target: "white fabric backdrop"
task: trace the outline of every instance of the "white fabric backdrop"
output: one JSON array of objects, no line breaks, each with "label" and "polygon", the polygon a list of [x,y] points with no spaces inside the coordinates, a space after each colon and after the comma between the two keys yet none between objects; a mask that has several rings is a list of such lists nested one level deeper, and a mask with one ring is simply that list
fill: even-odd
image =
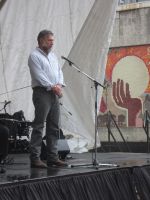
[{"label": "white fabric backdrop", "polygon": [[[4,100],[11,101],[11,103],[7,108],[7,112],[10,114],[20,110],[24,111],[27,120],[33,120],[34,112],[32,101],[32,96],[31,81],[29,71],[27,64],[28,56],[31,50],[35,48],[37,44],[36,37],[40,30],[45,29],[51,29],[55,34],[56,40],[54,50],[58,56],[61,64],[65,62],[59,57],[63,55],[67,57],[69,53],[69,57],[87,73],[102,83],[104,76],[106,56],[108,51],[110,35],[115,14],[117,0],[74,0],[21,0],[7,0],[0,12],[0,76],[0,102],[4,102]],[[65,81],[67,85],[63,100],[61,123],[64,128],[77,133],[92,142],[94,138],[94,117],[93,119],[94,112],[93,108],[94,94],[94,88],[91,89],[92,83],[80,74],[76,73],[75,70],[69,68],[66,62],[64,68]],[[81,28],[94,3],[95,4],[82,29]],[[73,115],[67,114],[66,110],[70,111]],[[3,106],[3,103],[0,103],[0,110]],[[80,30],[81,31],[78,37],[77,36]]]},{"label": "white fabric backdrop", "polygon": [[[8,0],[4,5],[1,10],[0,15],[0,70],[1,74],[0,85],[0,94],[4,92],[10,91],[27,86],[30,86],[31,82],[29,71],[27,64],[28,56],[31,50],[35,48],[37,44],[36,38],[39,31],[46,28],[52,30],[55,34],[56,39],[56,43],[54,49],[59,57],[63,54],[67,55],[72,47],[74,40],[80,29],[94,1],[95,0],[78,0],[74,1],[64,0],[19,0]],[[13,113],[21,109],[25,111],[25,115],[27,119],[32,120],[34,115],[32,102],[31,95],[32,91],[30,87],[29,88],[23,89],[16,92],[12,92],[7,95],[0,95],[0,101],[9,100],[13,103],[9,106],[8,112]],[[63,63],[61,59],[60,58],[60,62]]]}]

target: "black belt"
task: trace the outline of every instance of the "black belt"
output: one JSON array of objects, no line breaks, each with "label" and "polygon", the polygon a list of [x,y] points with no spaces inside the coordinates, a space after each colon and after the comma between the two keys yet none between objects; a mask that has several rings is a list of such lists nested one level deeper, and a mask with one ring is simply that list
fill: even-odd
[{"label": "black belt", "polygon": [[41,86],[36,86],[31,89],[38,89],[36,88],[43,89],[47,90],[47,88],[42,86]]},{"label": "black belt", "polygon": [[35,90],[40,89],[41,90],[42,89],[43,91],[50,92],[54,92],[51,90],[47,90],[47,88],[45,87],[40,86],[36,86],[31,89]]}]

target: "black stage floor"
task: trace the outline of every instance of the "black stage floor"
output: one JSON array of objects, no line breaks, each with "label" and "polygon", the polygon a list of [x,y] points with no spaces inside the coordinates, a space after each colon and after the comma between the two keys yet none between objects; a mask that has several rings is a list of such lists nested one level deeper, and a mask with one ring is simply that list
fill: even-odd
[{"label": "black stage floor", "polygon": [[93,157],[95,160],[95,154],[90,153],[74,154],[70,154],[67,160],[69,166],[64,168],[53,167],[46,169],[40,169],[30,168],[29,154],[10,154],[8,161],[5,167],[6,173],[0,173],[0,200],[71,200],[150,200],[150,154],[142,153],[120,153],[96,153],[96,160],[100,166],[96,168],[92,163]]},{"label": "black stage floor", "polygon": [[[97,170],[96,167],[92,163],[93,158],[95,158],[95,154],[90,153],[74,154],[69,154],[67,161],[69,165],[68,167],[63,168],[53,167],[46,169],[42,169],[30,168],[29,154],[11,154],[7,157],[9,162],[4,167],[6,171],[5,173],[0,173],[0,184],[12,183],[18,181],[22,180],[41,179],[39,178],[54,177],[68,175],[80,174],[89,172],[114,169],[117,168],[124,168],[150,165],[150,154],[144,153],[120,153],[116,152],[118,153],[97,153],[96,155],[96,159],[99,164],[99,168]],[[119,165],[117,167],[113,166],[115,165]],[[81,166],[85,164],[88,164],[84,166]]]}]

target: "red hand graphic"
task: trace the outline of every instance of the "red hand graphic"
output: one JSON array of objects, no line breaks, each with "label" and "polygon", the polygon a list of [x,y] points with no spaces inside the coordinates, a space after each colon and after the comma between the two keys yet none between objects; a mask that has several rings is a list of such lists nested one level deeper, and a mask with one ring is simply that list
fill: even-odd
[{"label": "red hand graphic", "polygon": [[117,82],[113,82],[113,97],[117,105],[128,110],[128,125],[131,126],[135,126],[136,124],[136,120],[138,112],[141,110],[142,106],[141,100],[137,98],[132,98],[130,94],[129,88],[129,84],[127,82],[124,90],[124,84],[123,80],[118,79]]}]

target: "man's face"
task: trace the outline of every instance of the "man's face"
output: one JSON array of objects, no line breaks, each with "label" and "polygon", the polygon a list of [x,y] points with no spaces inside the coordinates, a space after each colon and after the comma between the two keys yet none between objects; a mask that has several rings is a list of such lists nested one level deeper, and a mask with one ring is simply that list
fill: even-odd
[{"label": "man's face", "polygon": [[52,47],[54,43],[54,36],[52,35],[48,35],[44,36],[44,37],[40,39],[40,43],[39,44],[40,48],[41,48],[45,51],[49,51]]}]

